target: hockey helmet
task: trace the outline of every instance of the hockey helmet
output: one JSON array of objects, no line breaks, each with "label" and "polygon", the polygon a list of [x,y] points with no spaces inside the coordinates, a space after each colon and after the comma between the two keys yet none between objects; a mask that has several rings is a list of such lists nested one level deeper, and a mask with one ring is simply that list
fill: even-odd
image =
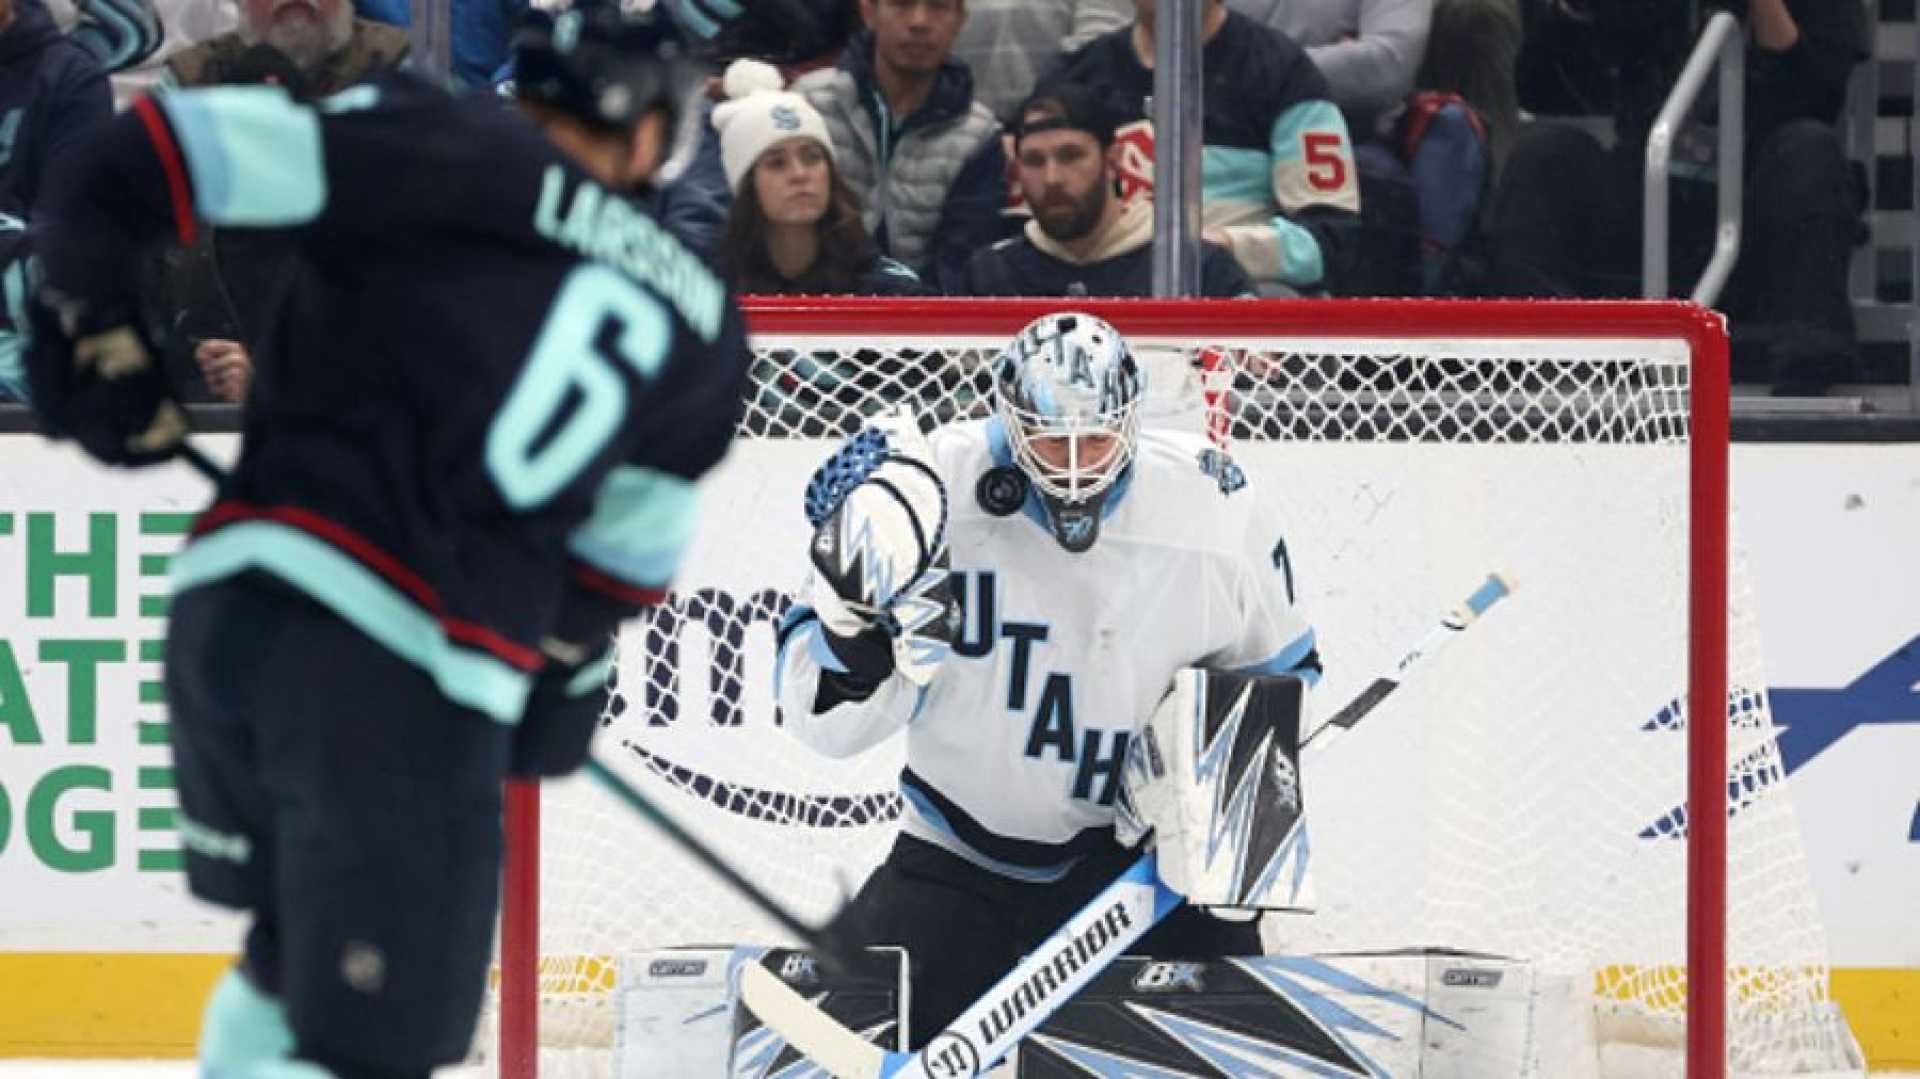
[{"label": "hockey helmet", "polygon": [[1056,539],[1070,551],[1083,551],[1092,545],[1106,501],[1131,464],[1138,441],[1140,403],[1145,391],[1144,373],[1119,332],[1105,321],[1086,314],[1069,312],[1044,316],[1025,327],[994,362],[995,406],[1015,462],[1040,497]]},{"label": "hockey helmet", "polygon": [[512,39],[514,96],[542,105],[601,128],[624,133],[651,110],[666,110],[676,148],[689,129],[697,136],[699,119],[696,99],[708,72],[692,58],[691,47],[663,5],[655,3],[622,3],[618,0],[563,0],[562,6],[530,8],[520,21]]}]

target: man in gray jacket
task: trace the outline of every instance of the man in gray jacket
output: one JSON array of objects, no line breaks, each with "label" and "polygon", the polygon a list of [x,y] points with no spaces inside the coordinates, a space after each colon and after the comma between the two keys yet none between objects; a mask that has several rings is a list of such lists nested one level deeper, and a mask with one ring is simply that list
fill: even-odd
[{"label": "man in gray jacket", "polygon": [[859,0],[866,29],[855,35],[838,67],[811,72],[793,83],[827,120],[841,173],[863,200],[865,221],[880,250],[944,291],[953,291],[972,252],[1000,238],[1008,191],[999,124],[987,107],[974,99],[972,73],[949,54],[967,15],[964,0]]},{"label": "man in gray jacket", "polygon": [[1357,138],[1365,140],[1374,118],[1399,106],[1412,89],[1426,49],[1435,0],[1228,0],[1230,8],[1281,32],[1301,45],[1328,81],[1334,101],[1347,115]]},{"label": "man in gray jacket", "polygon": [[1012,124],[1012,112],[1036,87],[1039,74],[1054,67],[1060,58],[1099,36],[1130,24],[1135,13],[1130,0],[971,0],[967,22],[955,43],[953,54],[973,72],[976,97],[1005,123]]}]

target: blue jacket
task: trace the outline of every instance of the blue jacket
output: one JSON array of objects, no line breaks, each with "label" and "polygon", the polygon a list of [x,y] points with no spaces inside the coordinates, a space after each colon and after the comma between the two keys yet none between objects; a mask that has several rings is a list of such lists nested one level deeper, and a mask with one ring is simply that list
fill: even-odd
[{"label": "blue jacket", "polygon": [[712,101],[702,101],[700,145],[684,171],[663,186],[655,197],[655,212],[672,233],[685,245],[710,261],[714,259],[726,226],[732,203],[732,193],[727,186],[718,131],[711,124]]},{"label": "blue jacket", "polygon": [[[451,38],[451,72],[459,82],[471,88],[490,87],[509,57],[511,35],[515,22],[529,7],[528,0],[450,0]],[[353,0],[355,10],[361,17],[402,27],[410,27],[410,0]]]},{"label": "blue jacket", "polygon": [[52,162],[112,117],[112,98],[104,68],[86,49],[59,30],[41,0],[16,0],[14,22],[0,34],[0,211],[26,214],[29,220]]}]

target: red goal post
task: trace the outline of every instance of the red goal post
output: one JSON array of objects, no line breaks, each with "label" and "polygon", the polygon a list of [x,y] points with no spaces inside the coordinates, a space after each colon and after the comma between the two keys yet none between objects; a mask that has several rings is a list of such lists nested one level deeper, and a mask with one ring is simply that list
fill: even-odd
[{"label": "red goal post", "polygon": [[[1678,341],[1688,354],[1686,703],[1691,716],[1723,715],[1728,703],[1729,505],[1729,359],[1725,320],[1691,304],[1661,302],[1314,300],[1036,300],[757,298],[744,302],[757,348],[771,342],[844,341],[849,347],[908,335],[931,346],[946,338],[1008,339],[1032,318],[1069,308],[1107,319],[1126,335],[1206,344],[1284,339],[1360,339],[1404,342],[1415,352],[1425,343],[1472,341]],[[1685,997],[1687,1074],[1698,1079],[1718,1079],[1726,1069],[1728,848],[1728,742],[1725,722],[1687,723]],[[530,785],[513,784],[508,796],[508,852],[501,933],[500,1075],[531,1076],[538,1042],[539,791]]]}]

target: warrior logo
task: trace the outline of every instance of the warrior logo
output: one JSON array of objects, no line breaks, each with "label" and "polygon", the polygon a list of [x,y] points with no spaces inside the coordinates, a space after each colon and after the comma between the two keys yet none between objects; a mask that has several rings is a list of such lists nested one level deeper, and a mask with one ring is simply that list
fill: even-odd
[{"label": "warrior logo", "polygon": [[959,1079],[977,1075],[980,1070],[980,1061],[978,1052],[964,1036],[956,1033],[945,1033],[935,1039],[922,1052],[922,1059],[926,1072],[937,1079]]},{"label": "warrior logo", "polygon": [[978,1031],[985,1046],[994,1046],[1028,1015],[1043,1007],[1133,924],[1133,916],[1124,902],[1115,902],[1092,923],[1056,948],[1049,962],[997,1001],[986,1016],[978,1021]]}]

